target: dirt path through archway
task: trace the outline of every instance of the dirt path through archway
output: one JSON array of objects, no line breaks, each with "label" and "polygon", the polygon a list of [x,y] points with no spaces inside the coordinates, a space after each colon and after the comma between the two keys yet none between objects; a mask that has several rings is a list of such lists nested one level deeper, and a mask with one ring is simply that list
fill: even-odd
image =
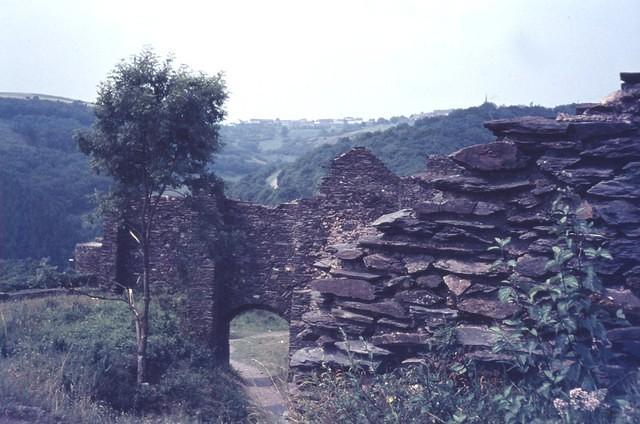
[{"label": "dirt path through archway", "polygon": [[[285,414],[287,410],[287,403],[285,398],[276,385],[272,377],[267,370],[257,361],[254,363],[246,363],[251,360],[247,357],[244,361],[230,360],[231,367],[238,372],[244,382],[247,394],[250,400],[264,412],[265,418],[271,424],[275,424],[286,423]],[[271,333],[254,335],[234,340],[241,340],[245,341],[254,339],[273,338],[277,339],[279,336],[286,335],[286,332],[273,332]],[[233,339],[230,344],[230,351],[233,355],[234,347]]]}]

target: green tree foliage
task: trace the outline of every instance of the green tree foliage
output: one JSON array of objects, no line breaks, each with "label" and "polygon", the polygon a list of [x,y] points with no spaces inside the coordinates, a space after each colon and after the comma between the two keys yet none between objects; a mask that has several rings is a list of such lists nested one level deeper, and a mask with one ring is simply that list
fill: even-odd
[{"label": "green tree foliage", "polygon": [[[427,118],[417,121],[414,125],[400,124],[384,131],[370,132],[342,139],[336,143],[323,145],[306,153],[290,164],[279,165],[275,164],[246,177],[229,187],[229,195],[239,199],[269,204],[279,203],[313,195],[331,160],[337,156],[356,146],[362,146],[368,148],[386,164],[389,169],[399,175],[408,175],[425,169],[425,156],[433,154],[448,154],[458,149],[471,145],[492,141],[495,137],[481,125],[487,120],[513,118],[523,116],[537,116],[554,117],[558,111],[570,111],[568,106],[551,109],[538,106],[497,106],[490,103],[486,103],[481,106],[451,111],[448,115]],[[282,170],[278,179],[279,188],[275,190],[267,184],[266,179],[278,169]]]},{"label": "green tree foliage", "polygon": [[133,295],[133,287],[125,287],[125,298],[135,318],[137,346],[137,383],[147,382],[146,362],[149,331],[148,321],[150,298],[150,250],[153,242],[151,230],[155,224],[155,216],[159,202],[167,189],[190,188],[198,181],[209,177],[207,167],[213,160],[213,155],[219,148],[219,125],[224,116],[223,104],[227,96],[224,82],[220,74],[212,77],[194,73],[185,66],[174,68],[171,57],[161,61],[151,49],[145,49],[140,54],[118,64],[100,87],[95,109],[96,120],[91,130],[79,134],[78,141],[81,150],[91,157],[92,164],[100,172],[104,172],[113,178],[111,197],[118,206],[126,228],[139,247],[142,260],[142,274],[136,287],[142,294],[142,303],[138,304]]},{"label": "green tree foliage", "polygon": [[95,191],[105,189],[109,179],[91,175],[87,159],[79,151],[72,137],[75,130],[88,127],[93,120],[92,110],[88,105],[79,102],[73,103],[56,102],[34,99],[18,99],[0,98],[0,258],[15,259],[50,257],[53,264],[64,265],[71,256],[76,243],[90,239],[96,235],[96,228],[86,225],[85,216],[94,206],[91,196]]}]

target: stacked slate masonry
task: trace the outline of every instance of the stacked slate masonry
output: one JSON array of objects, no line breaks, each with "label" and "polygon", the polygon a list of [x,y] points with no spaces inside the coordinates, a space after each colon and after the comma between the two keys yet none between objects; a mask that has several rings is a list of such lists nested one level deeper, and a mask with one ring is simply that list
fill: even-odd
[{"label": "stacked slate masonry", "polygon": [[[485,126],[497,136],[496,142],[468,147],[448,156],[428,157],[426,172],[405,178],[395,176],[369,152],[359,147],[335,159],[316,196],[272,208],[228,199],[216,191],[202,192],[191,198],[169,198],[162,203],[162,215],[154,235],[154,279],[188,295],[188,330],[216,351],[221,362],[228,359],[228,324],[237,313],[249,308],[266,308],[279,314],[290,322],[290,356],[293,372],[319,367],[321,363],[348,364],[347,349],[364,361],[397,364],[418,359],[435,329],[444,324],[455,326],[456,339],[471,357],[488,362],[496,358],[490,352],[493,337],[487,328],[510,316],[516,307],[498,301],[497,288],[503,276],[491,266],[496,256],[487,250],[496,237],[511,237],[508,254],[518,259],[516,270],[523,282],[542,281],[547,275],[546,265],[554,239],[550,207],[560,188],[567,187],[581,197],[583,214],[603,232],[614,260],[597,266],[607,290],[607,303],[624,310],[633,327],[610,330],[609,336],[621,362],[637,365],[640,352],[640,74],[621,74],[622,89],[600,103],[580,106],[575,115],[559,115],[556,119],[530,118],[486,122]],[[78,245],[76,259],[78,270],[97,274],[105,282],[135,278],[135,251],[116,220],[107,220],[102,243]]]}]

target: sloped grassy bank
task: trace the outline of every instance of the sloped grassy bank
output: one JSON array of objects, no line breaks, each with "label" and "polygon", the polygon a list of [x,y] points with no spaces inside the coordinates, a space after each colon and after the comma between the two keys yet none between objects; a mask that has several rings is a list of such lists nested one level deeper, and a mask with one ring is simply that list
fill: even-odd
[{"label": "sloped grassy bank", "polygon": [[152,384],[138,389],[135,383],[134,331],[129,312],[123,303],[92,300],[81,296],[65,296],[53,298],[0,303],[0,421],[12,419],[43,423],[54,422],[77,423],[117,423],[168,422],[175,423],[208,422],[219,423],[252,422],[253,413],[246,401],[237,377],[228,369],[212,368],[210,355],[181,335],[178,314],[180,298],[165,296],[152,305],[150,351],[150,366],[153,376]]}]

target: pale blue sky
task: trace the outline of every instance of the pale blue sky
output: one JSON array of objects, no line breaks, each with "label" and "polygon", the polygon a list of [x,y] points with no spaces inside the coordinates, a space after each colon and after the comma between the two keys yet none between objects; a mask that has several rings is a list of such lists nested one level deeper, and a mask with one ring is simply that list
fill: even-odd
[{"label": "pale blue sky", "polygon": [[211,0],[207,1],[117,0],[0,0],[0,91],[36,92],[89,100],[95,99],[96,87],[118,61],[140,51],[143,45],[153,45],[159,53],[173,52],[179,62],[208,73],[224,70],[231,95],[227,106],[231,119],[265,118],[380,117],[481,104],[485,96],[499,104],[535,104],[552,105],[573,102],[596,101],[617,88],[619,71],[640,71],[640,0],[472,0],[464,1],[392,0]]}]

